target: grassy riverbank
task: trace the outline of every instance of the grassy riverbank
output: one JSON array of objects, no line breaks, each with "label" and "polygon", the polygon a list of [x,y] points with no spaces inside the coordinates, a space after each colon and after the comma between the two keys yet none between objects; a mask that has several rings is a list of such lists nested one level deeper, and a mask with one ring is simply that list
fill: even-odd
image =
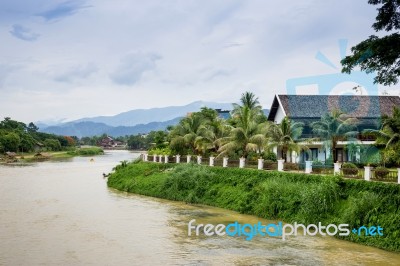
[{"label": "grassy riverbank", "polygon": [[[31,153],[20,153],[15,156],[16,160],[22,162],[31,162],[40,161],[53,160],[66,159],[78,156],[92,156],[104,154],[103,148],[92,146],[94,147],[88,147],[72,149],[64,151],[51,151]],[[7,162],[7,161],[12,162],[16,161],[14,159],[5,157],[2,161]]]},{"label": "grassy riverbank", "polygon": [[308,224],[322,222],[322,224],[335,224],[346,223],[350,225],[350,229],[362,226],[380,226],[384,228],[384,236],[358,236],[352,233],[344,239],[393,251],[400,252],[400,185],[374,182],[367,182],[360,180],[345,180],[341,178],[332,176],[307,175],[303,174],[247,169],[212,167],[184,164],[180,165],[136,162],[123,167],[119,167],[108,179],[108,186],[124,191],[167,199],[215,206],[261,217],[271,219]]}]

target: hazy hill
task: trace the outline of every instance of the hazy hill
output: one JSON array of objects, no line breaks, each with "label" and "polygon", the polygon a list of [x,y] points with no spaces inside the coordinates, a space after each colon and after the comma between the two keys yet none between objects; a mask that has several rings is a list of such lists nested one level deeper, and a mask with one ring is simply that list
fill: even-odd
[{"label": "hazy hill", "polygon": [[[182,117],[186,116],[190,112],[200,111],[201,107],[206,106],[210,108],[228,110],[232,110],[232,105],[225,103],[217,103],[197,101],[184,106],[174,106],[161,108],[143,109],[139,109],[133,110],[112,116],[101,116],[89,118],[84,118],[69,122],[55,125],[47,126],[43,123],[39,124],[40,131],[48,133],[81,137],[88,136],[100,135],[104,133],[114,137],[128,135],[132,135],[142,133],[147,133],[154,130],[165,130],[170,125],[176,125]],[[269,111],[268,109],[263,109],[264,113],[268,115]]]},{"label": "hazy hill", "polygon": [[140,124],[145,124],[156,121],[162,122],[174,119],[178,117],[184,116],[188,113],[198,111],[204,106],[215,109],[218,108],[222,109],[231,110],[233,105],[230,103],[220,103],[197,101],[187,105],[181,106],[172,106],[160,108],[142,109],[137,109],[125,112],[112,116],[101,116],[88,118],[84,118],[73,121],[74,123],[87,121],[99,123],[103,123],[110,126],[132,126]]},{"label": "hazy hill", "polygon": [[81,137],[99,135],[105,133],[108,135],[116,137],[118,136],[133,135],[141,133],[147,133],[154,130],[165,130],[167,126],[177,124],[181,118],[179,117],[172,120],[161,122],[153,122],[146,124],[141,124],[133,126],[122,126],[114,127],[107,125],[103,123],[87,122],[71,122],[67,123],[57,126],[52,126],[39,130],[43,132],[64,135]]}]

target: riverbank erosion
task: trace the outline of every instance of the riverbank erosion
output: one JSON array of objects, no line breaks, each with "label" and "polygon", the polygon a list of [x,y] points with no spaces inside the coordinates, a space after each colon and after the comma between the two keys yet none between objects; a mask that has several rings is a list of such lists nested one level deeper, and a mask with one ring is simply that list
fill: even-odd
[{"label": "riverbank erosion", "polygon": [[211,167],[189,164],[167,164],[135,162],[119,166],[110,176],[108,180],[108,186],[122,191],[190,203],[210,205],[270,219],[279,220],[289,223],[316,224],[320,222],[324,225],[331,224],[349,224],[349,229],[374,226],[380,226],[383,230],[383,235],[366,236],[364,230],[360,235],[352,233],[347,236],[338,237],[343,239],[400,253],[400,185],[392,184],[345,179],[335,176],[310,175],[294,173],[233,168]]}]

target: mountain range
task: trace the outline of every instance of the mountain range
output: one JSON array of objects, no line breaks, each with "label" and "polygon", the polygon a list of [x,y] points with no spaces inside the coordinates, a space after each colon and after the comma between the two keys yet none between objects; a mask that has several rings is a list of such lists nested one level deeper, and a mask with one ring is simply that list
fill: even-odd
[{"label": "mountain range", "polygon": [[[228,103],[221,103],[197,101],[187,105],[181,106],[172,106],[160,108],[142,109],[137,109],[125,112],[112,116],[103,116],[83,118],[69,122],[52,125],[48,125],[38,122],[39,127],[41,132],[51,133],[61,135],[82,137],[100,135],[104,133],[110,136],[116,137],[120,136],[140,134],[144,134],[154,130],[164,130],[170,125],[175,125],[179,122],[181,118],[187,115],[187,113],[199,111],[203,107],[207,107],[215,109],[232,110],[232,104]],[[266,114],[270,110],[264,110]]]}]

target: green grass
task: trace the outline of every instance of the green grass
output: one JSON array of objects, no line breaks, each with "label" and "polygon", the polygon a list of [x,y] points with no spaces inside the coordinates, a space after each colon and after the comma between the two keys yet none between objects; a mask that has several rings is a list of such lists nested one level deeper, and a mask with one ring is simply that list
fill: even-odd
[{"label": "green grass", "polygon": [[376,182],[368,182],[361,180],[346,180],[339,177],[270,171],[263,171],[248,169],[213,167],[185,164],[180,165],[136,162],[117,169],[108,179],[108,186],[124,191],[172,200],[209,205],[237,211],[269,219],[278,219],[288,222],[295,222],[309,224],[314,223],[331,224],[347,223],[352,227],[379,225],[384,228],[384,236],[374,237],[349,235],[343,239],[388,250],[399,252],[400,248],[400,186],[396,184],[391,184]]},{"label": "green grass", "polygon": [[67,153],[73,156],[92,156],[97,155],[104,154],[104,152],[102,148],[93,146],[93,147],[78,148],[72,151],[70,151]]}]

